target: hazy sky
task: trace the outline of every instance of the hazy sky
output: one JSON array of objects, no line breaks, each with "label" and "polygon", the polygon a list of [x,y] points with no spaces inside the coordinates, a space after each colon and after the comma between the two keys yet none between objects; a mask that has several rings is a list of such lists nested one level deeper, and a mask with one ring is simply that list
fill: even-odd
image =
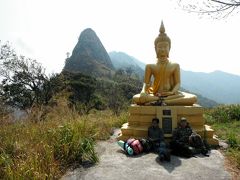
[{"label": "hazy sky", "polygon": [[196,14],[190,14],[182,10],[177,4],[177,0],[74,0],[0,0],[0,39],[2,42],[9,41],[18,53],[33,58],[42,63],[49,73],[54,72],[60,72],[63,67],[67,52],[71,53],[76,43],[81,32],[86,28],[92,28],[96,33],[102,42],[108,52],[113,51],[122,51],[146,63],[156,63],[156,57],[153,42],[159,32],[161,20],[164,21],[166,32],[171,39],[172,43],[172,47],[170,53],[170,60],[180,63],[181,69],[194,71],[209,72],[216,70],[220,70],[231,73],[240,75],[240,13],[225,20],[215,20],[205,17],[201,18]]}]

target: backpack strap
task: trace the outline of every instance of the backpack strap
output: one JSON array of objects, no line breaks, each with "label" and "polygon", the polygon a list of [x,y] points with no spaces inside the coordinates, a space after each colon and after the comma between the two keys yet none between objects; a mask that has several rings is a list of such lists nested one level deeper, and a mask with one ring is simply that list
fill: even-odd
[{"label": "backpack strap", "polygon": [[125,141],[123,147],[125,151],[126,151],[128,143],[127,145],[127,141],[126,143]]}]

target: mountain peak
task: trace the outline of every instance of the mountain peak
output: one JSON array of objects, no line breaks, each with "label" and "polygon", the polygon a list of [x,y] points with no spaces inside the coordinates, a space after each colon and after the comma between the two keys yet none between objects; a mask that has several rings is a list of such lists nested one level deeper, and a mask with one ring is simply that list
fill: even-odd
[{"label": "mountain peak", "polygon": [[86,38],[87,37],[93,39],[99,39],[100,40],[94,30],[90,28],[87,28],[83,30],[80,35],[78,41],[85,40]]},{"label": "mountain peak", "polygon": [[95,33],[95,31],[91,28],[87,28],[80,33],[82,34],[87,32],[91,32]]},{"label": "mountain peak", "polygon": [[76,72],[81,72],[81,73],[93,76],[108,76],[112,73],[113,67],[112,63],[108,54],[106,50],[100,40],[95,31],[90,28],[88,28],[83,31],[82,31],[80,35],[77,43],[73,50],[71,57],[69,57],[66,61],[64,69],[65,71]]}]

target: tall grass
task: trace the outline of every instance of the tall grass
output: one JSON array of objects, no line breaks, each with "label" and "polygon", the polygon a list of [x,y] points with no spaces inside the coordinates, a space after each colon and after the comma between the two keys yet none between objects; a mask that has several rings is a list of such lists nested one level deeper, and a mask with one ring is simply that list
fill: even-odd
[{"label": "tall grass", "polygon": [[207,119],[208,123],[221,123],[232,122],[233,120],[240,121],[240,104],[234,104],[230,105],[222,105],[208,110],[205,114],[208,118]]},{"label": "tall grass", "polygon": [[124,122],[126,122],[128,114],[124,113],[118,117],[113,115],[110,111],[99,111],[93,112],[88,115],[80,115],[76,112],[68,108],[66,103],[62,102],[63,104],[59,103],[59,105],[54,108],[42,109],[35,109],[30,115],[27,120],[14,123],[2,123],[0,133],[0,179],[57,179],[63,175],[69,167],[80,165],[85,162],[95,163],[98,162],[98,157],[94,149],[96,140],[108,139],[111,134],[114,127],[118,127]]}]

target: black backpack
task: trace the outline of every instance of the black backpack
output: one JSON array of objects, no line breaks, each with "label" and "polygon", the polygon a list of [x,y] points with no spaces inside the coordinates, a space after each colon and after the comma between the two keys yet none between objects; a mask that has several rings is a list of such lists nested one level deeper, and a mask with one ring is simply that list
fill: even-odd
[{"label": "black backpack", "polygon": [[209,152],[208,151],[200,135],[196,133],[192,133],[190,137],[190,143],[191,141],[190,145],[198,150],[204,155],[205,155]]}]

